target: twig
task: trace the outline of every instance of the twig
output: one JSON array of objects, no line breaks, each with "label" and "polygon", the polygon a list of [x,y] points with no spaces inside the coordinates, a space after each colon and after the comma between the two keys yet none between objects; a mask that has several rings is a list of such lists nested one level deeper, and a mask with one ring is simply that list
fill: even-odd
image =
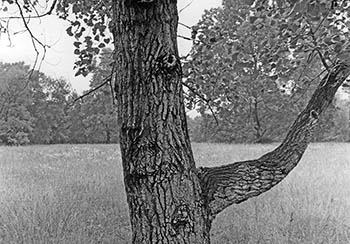
[{"label": "twig", "polygon": [[330,69],[323,55],[319,49],[317,48],[315,48],[315,49],[319,55],[320,58],[323,65],[326,69],[329,73],[330,71]]},{"label": "twig", "polygon": [[87,96],[99,89],[110,82],[111,82],[111,79],[112,75],[110,75],[104,79],[102,80],[105,81],[98,86],[90,90],[86,93],[80,96],[74,100],[71,104],[71,106],[75,104],[76,101],[77,103],[77,101],[82,99]]},{"label": "twig", "polygon": [[191,27],[180,22],[178,22],[178,25],[180,25],[189,29],[192,30],[192,27]]},{"label": "twig", "polygon": [[115,99],[116,99],[114,95],[114,91],[112,82],[112,78],[115,72],[116,62],[114,62],[113,65],[112,70],[110,75],[109,84],[111,92],[112,100],[112,104],[115,105]]},{"label": "twig", "polygon": [[315,34],[318,30],[324,21],[327,15],[328,17],[329,10],[327,14],[323,19],[322,19],[316,29],[316,31],[313,31],[312,26],[312,24],[311,24],[307,21],[310,28],[311,37],[313,41],[314,46],[314,50],[317,51],[318,54],[324,67],[325,67],[328,72],[330,72],[329,66],[328,65],[323,55],[320,50],[319,50],[317,46],[318,46],[317,40],[315,36]]},{"label": "twig", "polygon": [[191,0],[187,5],[178,11],[178,15],[179,14],[187,8],[192,4],[194,0]]},{"label": "twig", "polygon": [[192,39],[181,35],[177,35],[177,37],[182,38],[186,40],[193,41]]},{"label": "twig", "polygon": [[[26,19],[41,18],[48,15],[51,15],[57,2],[57,0],[54,0],[48,12],[44,13],[40,15],[38,14],[35,16],[26,16],[22,17],[22,15],[19,17],[14,16],[8,17],[0,17],[0,20],[4,19],[8,20],[13,19]],[[16,0],[16,5],[18,5],[18,3]]]},{"label": "twig", "polygon": [[[297,82],[299,82],[301,78],[304,74],[309,65],[313,61],[314,57],[313,54],[315,50],[313,50],[308,56],[306,63],[304,66],[303,70],[302,71],[299,75],[298,80],[297,78]],[[293,93],[292,97],[292,99],[294,95]]]},{"label": "twig", "polygon": [[33,67],[30,72],[27,80],[25,85],[20,92],[21,93],[26,89],[33,74],[37,65],[40,52],[38,51],[37,44],[38,44],[42,47],[44,52],[41,60],[39,64],[39,70],[46,55],[46,47],[48,47],[48,46],[44,44],[34,36],[29,27],[28,24],[25,19],[26,19],[23,12],[22,8],[18,2],[17,0],[15,2],[18,8],[24,25],[26,29],[30,35],[34,50],[35,50],[36,54],[35,60],[33,66]]},{"label": "twig", "polygon": [[317,32],[322,25],[325,20],[328,16],[330,12],[330,9],[328,9],[328,11],[326,15],[324,17],[320,22],[316,28],[316,31],[315,29],[314,34]]},{"label": "twig", "polygon": [[190,91],[196,95],[205,102],[206,102],[206,103],[214,118],[217,125],[219,125],[219,122],[214,111],[213,110],[210,104],[211,100],[206,98],[201,94],[199,93],[192,87],[183,82],[182,81],[182,85],[189,89]]}]

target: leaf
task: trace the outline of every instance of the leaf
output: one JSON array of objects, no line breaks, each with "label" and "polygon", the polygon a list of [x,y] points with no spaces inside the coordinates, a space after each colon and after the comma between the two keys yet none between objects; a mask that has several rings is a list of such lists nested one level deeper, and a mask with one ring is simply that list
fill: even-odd
[{"label": "leaf", "polygon": [[338,43],[334,46],[334,50],[336,53],[340,53],[342,50],[342,43]]},{"label": "leaf", "polygon": [[80,22],[78,21],[74,21],[72,24],[72,26],[80,26]]},{"label": "leaf", "polygon": [[72,10],[73,13],[76,14],[80,11],[78,4],[74,4]]},{"label": "leaf", "polygon": [[75,41],[73,44],[76,48],[80,48],[80,45],[83,44],[79,41]]},{"label": "leaf", "polygon": [[73,36],[72,27],[73,26],[71,26],[67,28],[66,31],[69,36]]}]

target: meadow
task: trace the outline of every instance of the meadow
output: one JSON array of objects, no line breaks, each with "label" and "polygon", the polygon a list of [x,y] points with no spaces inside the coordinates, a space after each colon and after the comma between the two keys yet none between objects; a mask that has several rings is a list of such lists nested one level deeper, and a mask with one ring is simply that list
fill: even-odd
[{"label": "meadow", "polygon": [[[128,220],[128,212],[124,190],[120,154],[118,145],[53,145],[49,146],[0,147],[0,243],[9,244],[92,244],[101,243],[105,244],[128,243],[130,232]],[[299,165],[284,181],[268,192],[238,205],[231,206],[218,216],[213,224],[212,234],[212,243],[217,244],[266,244],[304,244],[316,243],[350,244],[350,144],[329,144],[311,144]],[[248,159],[257,158],[277,145],[233,145],[211,144],[192,144],[197,164],[201,166],[211,166]]]}]

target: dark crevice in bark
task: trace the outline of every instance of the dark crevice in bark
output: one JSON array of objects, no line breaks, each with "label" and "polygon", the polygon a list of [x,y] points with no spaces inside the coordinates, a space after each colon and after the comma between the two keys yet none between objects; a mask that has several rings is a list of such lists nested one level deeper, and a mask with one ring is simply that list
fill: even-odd
[{"label": "dark crevice in bark", "polygon": [[124,178],[127,200],[129,206],[132,235],[132,243],[179,243],[204,244],[209,243],[209,232],[205,232],[206,220],[206,214],[202,203],[200,182],[197,176],[186,124],[186,116],[183,102],[181,65],[179,61],[176,40],[177,17],[176,1],[172,0],[153,1],[129,0],[114,1],[114,34],[117,68],[115,83],[119,122],[121,126],[120,135],[120,144],[122,157]]},{"label": "dark crevice in bark", "polygon": [[120,141],[125,187],[129,208],[132,233],[132,243],[174,243],[209,244],[211,221],[214,216],[230,204],[238,203],[266,191],[283,179],[295,166],[303,155],[318,117],[334,97],[335,92],[349,73],[349,68],[342,64],[337,65],[321,83],[305,110],[298,117],[281,146],[258,159],[212,168],[202,168],[197,172],[188,135],[182,89],[182,77],[176,42],[178,17],[175,0],[150,1],[144,0],[121,0],[113,2],[113,21],[111,30],[114,36],[116,66],[115,87],[120,128]]},{"label": "dark crevice in bark", "polygon": [[217,167],[207,168],[199,168],[198,172],[203,190],[203,197],[211,219],[224,209],[232,204],[236,204],[265,192],[285,178],[292,169],[298,164],[310,141],[313,129],[317,123],[320,114],[326,109],[333,99],[336,92],[341,85],[350,74],[350,67],[342,63],[337,63],[332,69],[322,80],[316,89],[306,107],[299,115],[289,130],[281,145],[274,150],[257,159],[240,162]]}]

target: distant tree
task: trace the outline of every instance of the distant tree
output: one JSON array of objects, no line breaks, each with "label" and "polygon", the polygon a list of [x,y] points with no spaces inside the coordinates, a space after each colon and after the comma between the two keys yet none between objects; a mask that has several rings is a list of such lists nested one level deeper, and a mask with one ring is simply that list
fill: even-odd
[{"label": "distant tree", "polygon": [[18,145],[27,144],[30,142],[29,137],[33,129],[33,118],[27,108],[32,101],[28,90],[26,89],[29,66],[24,65],[23,61],[18,63],[8,64],[4,63],[0,63],[0,139],[0,143],[12,145]]},{"label": "distant tree", "polygon": [[1,84],[0,93],[0,134],[1,142],[5,144],[14,144],[19,145],[32,143],[34,144],[61,143],[68,142],[69,138],[68,131],[66,130],[67,118],[67,108],[69,96],[71,96],[71,88],[66,81],[59,79],[53,79],[40,72],[31,72],[29,67],[22,62],[10,64],[0,63],[0,80]]},{"label": "distant tree", "polygon": [[205,124],[203,123],[205,119],[204,118],[205,114],[204,116],[197,116],[193,118],[187,116],[187,121],[188,125],[189,135],[191,139],[191,141],[196,142],[209,142],[213,141],[211,139],[213,131],[211,129],[213,128],[206,128]]},{"label": "distant tree", "polygon": [[69,142],[70,138],[67,129],[67,109],[69,98],[72,92],[72,89],[66,81],[62,79],[53,79],[43,75],[35,84],[33,81],[32,97],[33,103],[29,106],[29,110],[33,117],[33,123],[34,129],[30,140],[34,143],[48,144]]},{"label": "distant tree", "polygon": [[83,111],[83,101],[79,100],[75,101],[80,96],[76,93],[74,91],[70,99],[70,104],[74,104],[72,106],[68,106],[68,110],[67,112],[68,116],[67,121],[67,125],[69,138],[68,142],[71,143],[87,143],[89,142],[89,138],[87,132],[89,128],[85,121],[86,118],[85,111]]},{"label": "distant tree", "polygon": [[116,111],[113,94],[113,91],[110,75],[112,71],[112,66],[111,57],[113,54],[111,49],[104,49],[99,57],[97,57],[93,60],[92,77],[90,81],[90,89],[80,96],[74,93],[70,100],[73,106],[69,107],[68,114],[69,118],[67,122],[71,137],[72,142],[79,143],[115,143],[119,141],[119,127],[117,121]]},{"label": "distant tree", "polygon": [[[73,92],[71,87],[64,79],[53,79],[40,72],[31,72],[29,67],[20,62],[12,64],[0,63],[0,80],[1,84],[0,91],[0,143],[12,145],[33,144],[78,143],[105,143],[118,142],[118,129],[115,109],[114,109],[112,92],[110,87],[106,86],[98,90],[89,96],[85,97],[83,101],[76,101],[72,107],[73,100],[78,98],[78,95]],[[108,76],[111,68],[108,64],[109,55],[111,55],[111,51],[107,50],[102,53],[99,63],[96,59],[94,73],[90,85],[91,89],[93,89],[101,84]]]},{"label": "distant tree", "polygon": [[103,49],[99,58],[99,60],[95,57],[94,62],[93,75],[90,81],[90,89],[94,89],[104,83],[105,84],[83,100],[82,109],[86,117],[84,120],[87,129],[86,133],[90,141],[97,143],[104,143],[119,142],[119,128],[117,120],[116,109],[113,94],[112,95],[113,90],[110,76],[113,64],[113,53],[111,49]]}]

